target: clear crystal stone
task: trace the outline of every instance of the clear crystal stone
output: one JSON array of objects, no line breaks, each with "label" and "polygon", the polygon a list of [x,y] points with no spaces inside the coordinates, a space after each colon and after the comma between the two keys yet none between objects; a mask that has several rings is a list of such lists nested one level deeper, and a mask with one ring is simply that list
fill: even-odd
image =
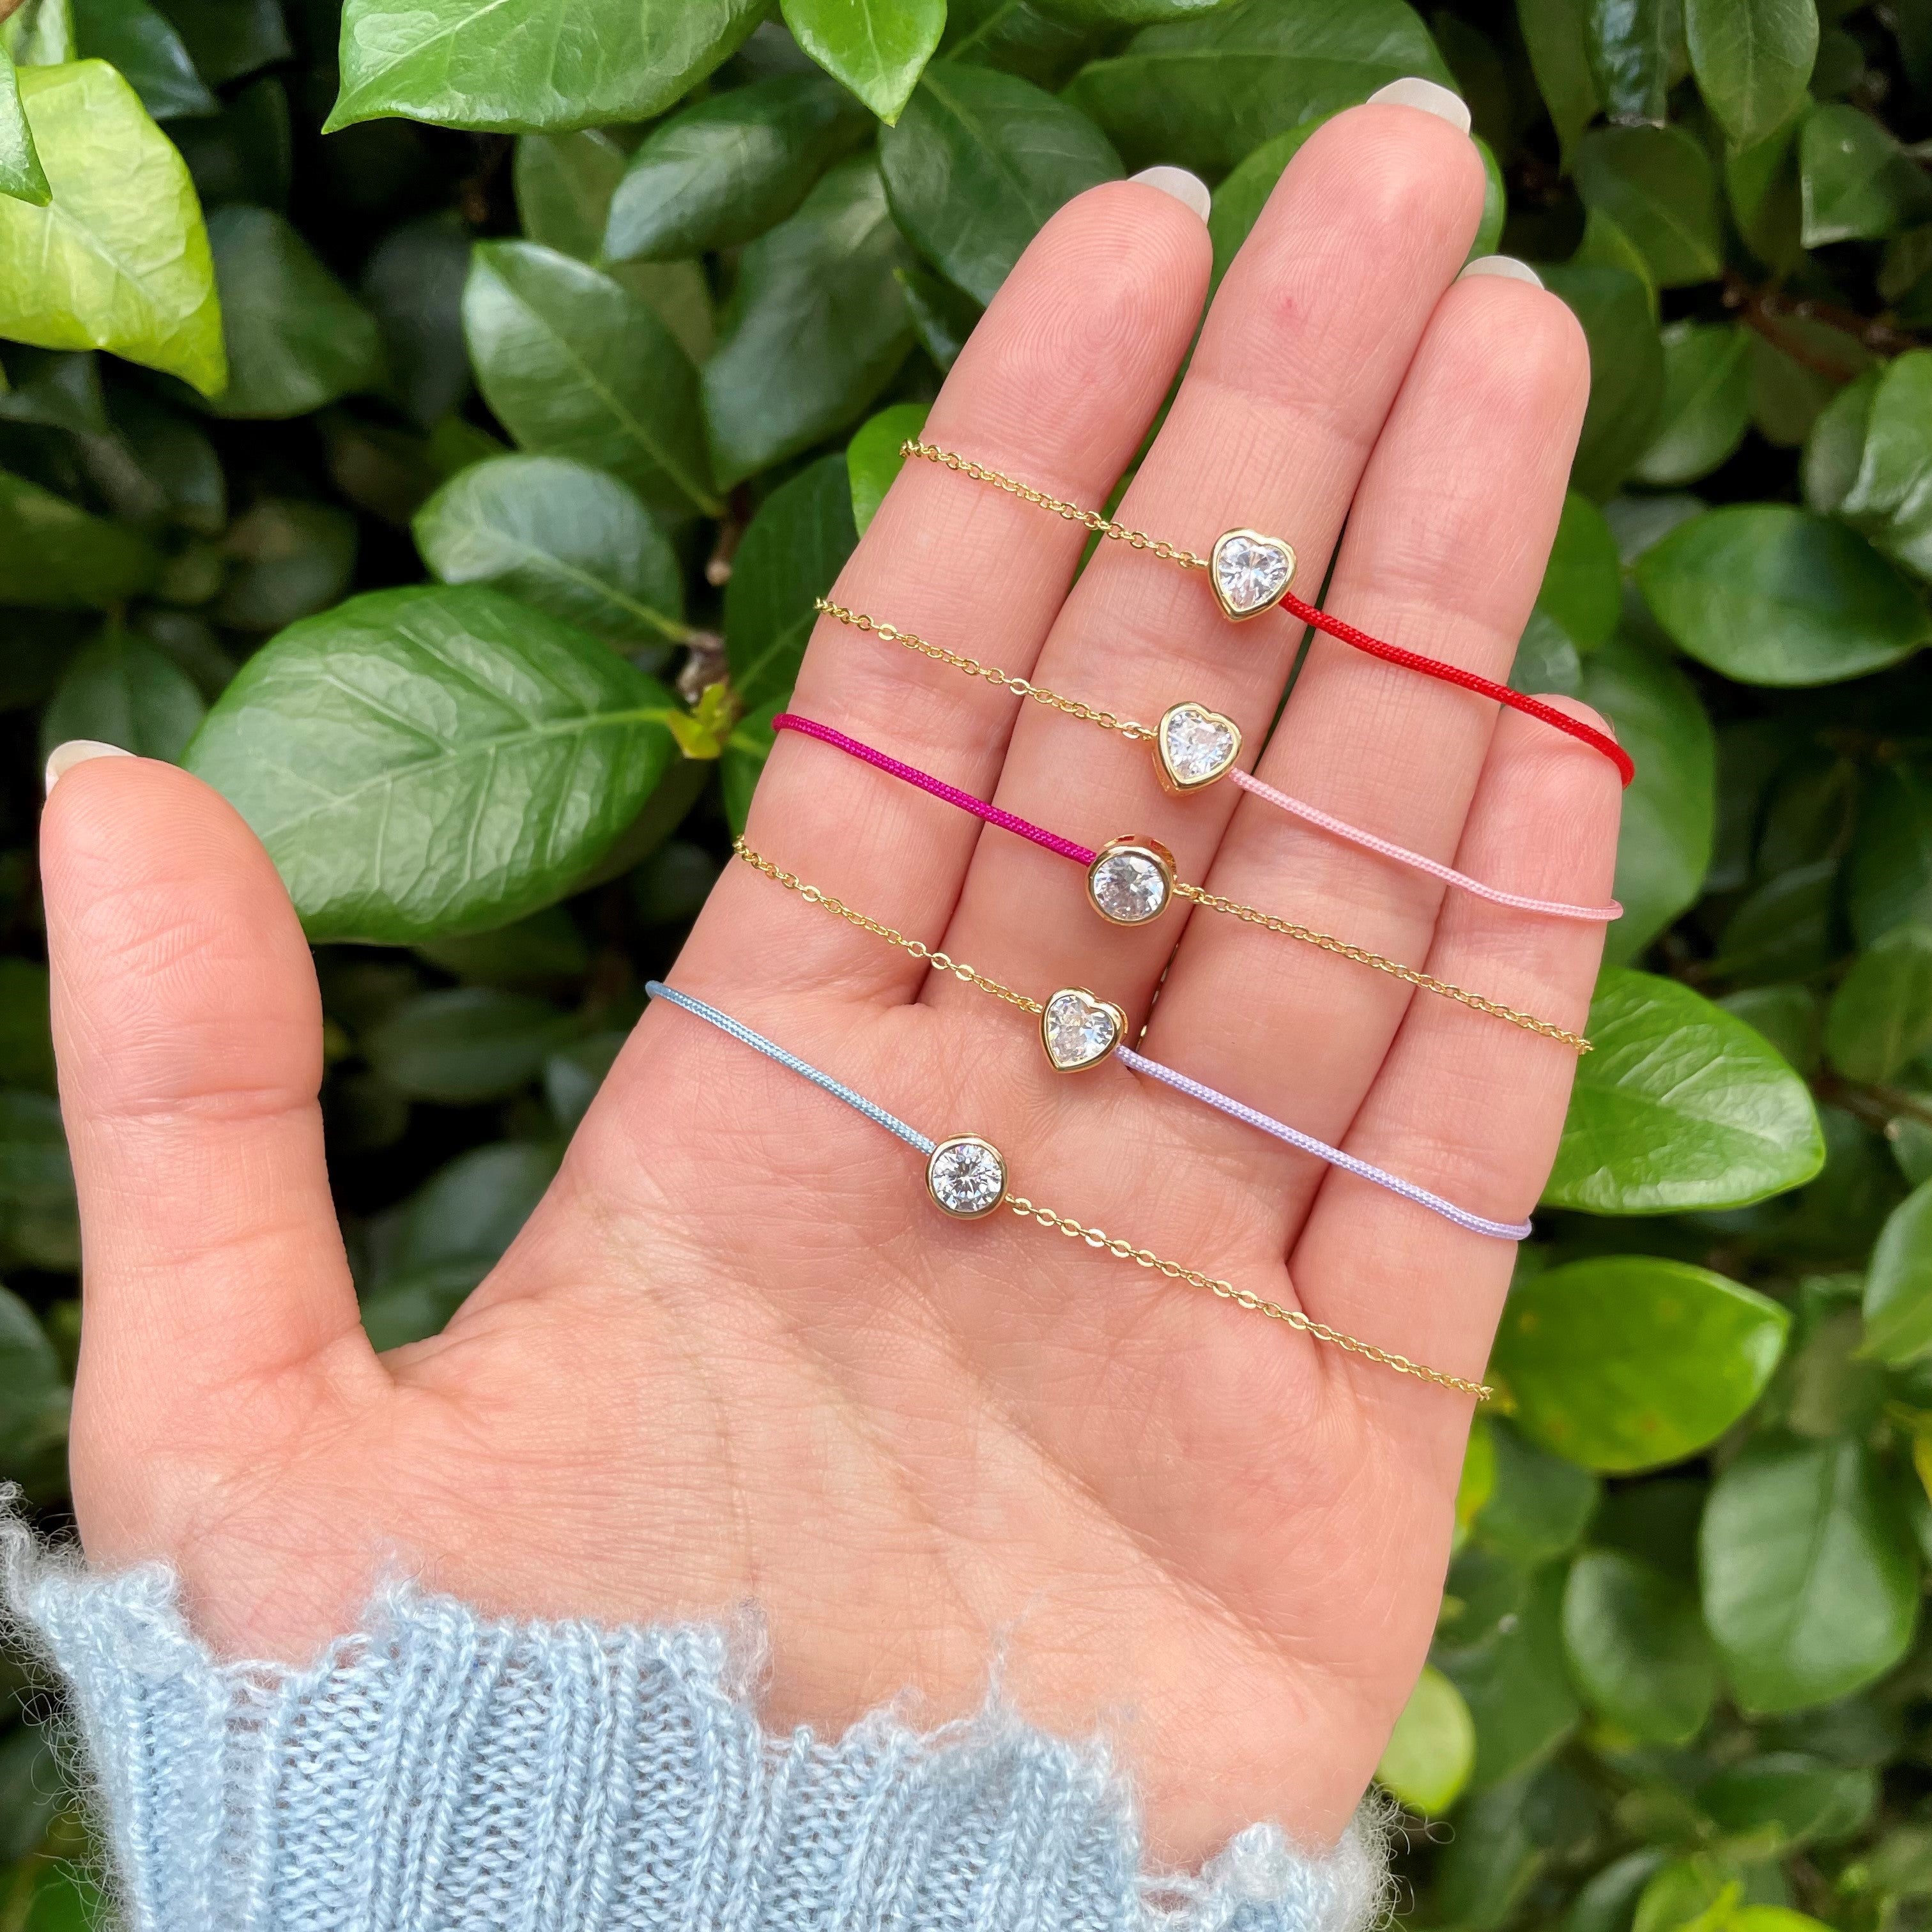
[{"label": "clear crystal stone", "polygon": [[1126,926],[1143,923],[1160,914],[1167,903],[1169,885],[1160,866],[1148,854],[1132,850],[1106,854],[1094,866],[1090,874],[1091,892],[1096,903],[1110,920]]},{"label": "clear crystal stone", "polygon": [[1216,547],[1212,562],[1216,578],[1226,602],[1235,611],[1246,612],[1265,608],[1286,589],[1290,576],[1290,563],[1285,546],[1236,534],[1226,538]]},{"label": "clear crystal stone", "polygon": [[976,1216],[990,1211],[1004,1197],[1006,1184],[1003,1159],[990,1143],[974,1137],[963,1137],[942,1145],[930,1159],[928,1182],[934,1198],[946,1212],[963,1216]]},{"label": "clear crystal stone", "polygon": [[1184,784],[1197,782],[1217,774],[1231,761],[1235,750],[1235,735],[1226,724],[1192,707],[1178,708],[1166,718],[1162,743],[1167,767],[1175,779]]},{"label": "clear crystal stone", "polygon": [[1045,1028],[1054,1065],[1063,1070],[1082,1067],[1103,1058],[1116,1044],[1117,1030],[1113,1015],[1104,1006],[1077,991],[1065,990],[1055,994],[1047,1004]]}]

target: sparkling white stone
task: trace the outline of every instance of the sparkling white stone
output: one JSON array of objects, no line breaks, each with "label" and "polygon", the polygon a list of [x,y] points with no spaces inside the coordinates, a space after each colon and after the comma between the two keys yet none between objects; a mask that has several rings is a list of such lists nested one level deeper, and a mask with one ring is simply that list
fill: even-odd
[{"label": "sparkling white stone", "polygon": [[1286,545],[1273,539],[1237,532],[1226,534],[1216,545],[1211,560],[1213,574],[1223,603],[1234,614],[1245,615],[1267,608],[1285,592],[1292,572],[1292,555]]},{"label": "sparkling white stone", "polygon": [[1128,850],[1105,854],[1096,862],[1090,874],[1090,889],[1095,903],[1108,919],[1123,925],[1138,925],[1159,916],[1167,904],[1170,887],[1166,876],[1157,862],[1144,852]]},{"label": "sparkling white stone", "polygon": [[1220,776],[1233,762],[1239,748],[1239,736],[1231,722],[1198,706],[1187,704],[1174,706],[1162,719],[1160,742],[1163,766],[1176,784],[1190,789]]},{"label": "sparkling white stone", "polygon": [[1118,1042],[1120,1028],[1114,1010],[1079,989],[1064,989],[1054,994],[1046,1006],[1043,1032],[1049,1057],[1057,1070],[1070,1070],[1085,1067],[1105,1058]]},{"label": "sparkling white stone", "polygon": [[938,1204],[949,1214],[969,1218],[985,1215],[998,1205],[1006,1191],[1006,1174],[1003,1158],[989,1142],[970,1136],[941,1144],[928,1161],[928,1187]]}]

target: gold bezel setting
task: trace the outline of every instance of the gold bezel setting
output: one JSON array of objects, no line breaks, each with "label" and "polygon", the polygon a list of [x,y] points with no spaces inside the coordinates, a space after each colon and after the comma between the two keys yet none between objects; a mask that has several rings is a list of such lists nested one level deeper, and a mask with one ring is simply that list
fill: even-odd
[{"label": "gold bezel setting", "polygon": [[[1218,781],[1234,766],[1240,752],[1242,740],[1239,727],[1230,717],[1196,702],[1185,701],[1171,706],[1162,715],[1154,735],[1156,772],[1165,789],[1176,795],[1186,795],[1204,789]],[[1227,734],[1227,748],[1210,770],[1192,777],[1181,776],[1174,767],[1169,744],[1170,725],[1179,720],[1200,723]]]},{"label": "gold bezel setting", "polygon": [[[1130,928],[1144,926],[1161,916],[1173,901],[1175,880],[1174,862],[1172,853],[1160,842],[1147,837],[1132,836],[1112,839],[1096,853],[1088,869],[1087,883],[1090,904],[1109,923]],[[1111,877],[1124,871],[1144,881],[1150,874],[1157,884],[1158,897],[1145,910],[1126,916],[1110,909],[1106,902]]]},{"label": "gold bezel setting", "polygon": [[[981,1136],[963,1133],[938,1142],[928,1157],[926,1174],[928,1195],[936,1206],[950,1217],[964,1220],[980,1220],[995,1212],[1006,1198],[1007,1171],[1004,1157],[994,1145]],[[976,1158],[970,1165],[981,1172],[989,1160],[998,1183],[997,1190],[984,1199],[983,1204],[969,1204],[982,1190],[976,1190],[974,1197],[960,1195],[946,1171],[946,1156],[968,1150]],[[970,1204],[956,1204],[964,1199]]]},{"label": "gold bezel setting", "polygon": [[[1057,1071],[1082,1071],[1097,1066],[1111,1057],[1124,1036],[1126,1017],[1123,1009],[1113,1003],[1102,1000],[1084,988],[1071,987],[1058,989],[1042,1004],[1040,1018],[1040,1034],[1042,1046],[1050,1064]],[[1110,1024],[1111,1033],[1102,1047],[1082,1058],[1063,1058],[1055,1050],[1052,1031],[1054,1009],[1069,1000],[1078,1003],[1083,1013],[1104,1016]]]},{"label": "gold bezel setting", "polygon": [[[1294,548],[1284,540],[1250,528],[1237,528],[1224,532],[1216,541],[1209,557],[1209,579],[1215,596],[1226,616],[1232,622],[1242,622],[1276,606],[1293,582],[1297,561]],[[1279,556],[1285,562],[1286,570],[1280,585],[1262,602],[1238,606],[1229,596],[1223,581],[1225,555],[1236,543],[1248,544]]]}]

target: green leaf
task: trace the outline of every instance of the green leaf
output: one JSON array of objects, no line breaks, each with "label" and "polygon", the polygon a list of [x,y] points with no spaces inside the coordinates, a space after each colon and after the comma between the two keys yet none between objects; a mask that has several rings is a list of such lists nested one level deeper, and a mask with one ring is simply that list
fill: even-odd
[{"label": "green leaf", "polygon": [[608,275],[554,250],[520,241],[478,244],[463,302],[463,319],[479,387],[493,410],[522,447],[536,453],[567,457],[610,472],[632,485],[651,507],[673,512],[719,509],[704,452],[695,372],[686,352],[648,304]]},{"label": "green leaf", "polygon": [[[466,1264],[478,1280],[502,1256],[543,1197],[560,1165],[554,1148],[514,1140],[472,1148],[440,1169],[373,1232],[378,1288],[425,1270]],[[402,1032],[422,1046],[442,1029],[436,1016],[477,1009],[427,1008],[418,1000],[399,1008],[389,1024],[413,1016]],[[494,1004],[481,1010],[500,1018],[502,1010]]]},{"label": "green leaf", "polygon": [[1646,553],[1636,566],[1637,580],[1649,605],[1670,634],[1690,656],[1748,684],[1804,687],[1856,677],[1899,662],[1932,637],[1932,614],[1915,588],[1855,532],[1788,505],[1759,502],[1717,508],[1680,526]]},{"label": "green leaf", "polygon": [[160,559],[142,538],[121,526],[91,516],[60,496],[22,478],[0,472],[0,528],[8,532],[8,541],[0,546],[0,604],[51,609],[106,608],[149,586],[158,571]]},{"label": "green leaf", "polygon": [[942,373],[950,370],[983,312],[981,306],[935,274],[922,268],[899,266],[893,271],[894,278],[903,290],[916,339]]},{"label": "green leaf", "polygon": [[1568,168],[1580,138],[1600,108],[1586,32],[1584,0],[1516,0],[1516,16],[1537,83],[1558,136],[1564,166]]},{"label": "green leaf", "polygon": [[1666,487],[1694,481],[1720,466],[1735,453],[1750,425],[1750,340],[1744,330],[1733,324],[1705,325],[1688,321],[1670,325],[1661,334],[1665,368],[1664,398],[1658,432],[1633,470],[1636,481]]},{"label": "green leaf", "polygon": [[80,1238],[75,1192],[58,1103],[47,1095],[16,1090],[0,1090],[0,1256],[10,1256],[31,1266],[70,1273],[79,1268]]},{"label": "green leaf", "polygon": [[1918,1563],[1897,1496],[1869,1447],[1856,1438],[1821,1442],[1764,1436],[1751,1442],[1716,1480],[1700,1535],[1704,1615],[1740,1704],[1749,1712],[1796,1709],[1843,1695],[1882,1676],[1910,1648],[1918,1607]]},{"label": "green leaf", "polygon": [[72,658],[42,718],[42,755],[73,738],[113,743],[142,756],[176,760],[202,719],[206,707],[194,684],[173,661],[152,644],[110,623],[98,638]]},{"label": "green leaf", "polygon": [[869,418],[854,434],[845,452],[854,526],[858,535],[863,534],[904,464],[901,446],[921,436],[928,410],[924,403],[895,404]]},{"label": "green leaf", "polygon": [[1213,248],[1213,286],[1216,288],[1250,232],[1290,160],[1323,122],[1315,119],[1271,138],[1250,154],[1214,190],[1208,224]]},{"label": "green leaf", "polygon": [[1790,117],[1803,102],[1819,43],[1819,20],[1814,0],[1684,0],[1684,26],[1690,58],[1701,94],[1734,145],[1743,148],[1763,140]]},{"label": "green leaf", "polygon": [[177,28],[197,70],[211,86],[221,86],[266,66],[288,59],[293,52],[278,0],[163,0],[163,10]]},{"label": "green leaf", "polygon": [[1632,1921],[1637,1899],[1666,1856],[1660,1848],[1648,1847],[1628,1853],[1598,1871],[1578,1889],[1562,1923],[1562,1932],[1632,1932]]},{"label": "green leaf", "polygon": [[589,1110],[628,1035],[614,1030],[596,1034],[550,1054],[544,1064],[543,1082],[545,1100],[562,1130],[572,1133]]},{"label": "green leaf", "polygon": [[1814,109],[1802,124],[1799,140],[1803,244],[1808,250],[1842,240],[1884,238],[1932,216],[1932,184],[1922,167],[1880,124],[1855,107],[1828,104]]},{"label": "green leaf", "polygon": [[230,527],[222,548],[233,565],[215,614],[220,622],[234,628],[270,633],[336,602],[348,589],[358,551],[356,519],[334,505],[265,496]]},{"label": "green leaf", "polygon": [[940,42],[946,22],[946,0],[781,0],[783,17],[800,46],[889,124],[896,121]]},{"label": "green leaf", "polygon": [[1609,118],[1618,123],[1660,124],[1665,118],[1670,76],[1666,0],[1584,0],[1586,43],[1596,92]]},{"label": "green leaf", "polygon": [[470,232],[459,218],[448,212],[407,222],[390,231],[370,254],[358,280],[359,296],[376,318],[391,376],[389,392],[415,427],[428,434],[461,407],[470,394],[472,376],[461,322],[461,298],[470,266]]},{"label": "green leaf", "polygon": [[904,290],[893,273],[906,260],[874,159],[865,154],[840,163],[817,184],[796,214],[746,248],[718,349],[703,372],[704,416],[718,479],[727,486],[808,448],[857,418],[889,382],[912,344],[914,331]]},{"label": "green leaf", "polygon": [[1552,654],[1565,652],[1579,659],[1606,642],[1616,628],[1623,604],[1622,570],[1616,543],[1601,513],[1588,498],[1574,490],[1567,496],[1556,536],[1530,620],[1520,645],[1520,652],[1551,659]]},{"label": "green leaf", "polygon": [[322,132],[391,114],[444,125],[514,133],[559,131],[652,118],[670,106],[735,52],[765,13],[763,0],[554,0],[512,8],[472,4],[470,0],[350,0],[343,13],[340,50],[341,90]]},{"label": "green leaf", "polygon": [[435,939],[412,949],[420,956],[466,983],[517,988],[579,977],[590,968],[590,952],[574,921],[562,906],[551,906],[511,924],[481,933]]},{"label": "green leaf", "polygon": [[1865,1346],[1869,1354],[1888,1366],[1899,1367],[1932,1353],[1932,1183],[1922,1183],[1887,1217],[1870,1258],[1863,1292]]},{"label": "green leaf", "polygon": [[0,336],[55,349],[106,348],[127,359],[180,376],[207,394],[220,390],[226,377],[219,308],[207,234],[186,166],[122,76],[101,61],[21,69],[18,91],[52,197],[44,207],[0,196]]},{"label": "green leaf", "polygon": [[1876,1807],[1878,1780],[1871,1768],[1841,1766],[1796,1751],[1759,1754],[1724,1768],[1698,1786],[1699,1806],[1726,1838],[1732,1840],[1735,1855],[1757,1857],[1784,1856],[1808,1844],[1839,1841],[1861,1829]]},{"label": "green leaf", "polygon": [[1676,1261],[1634,1255],[1585,1259],[1552,1268],[1516,1288],[1506,1306],[1490,1364],[1515,1401],[1516,1426],[1556,1453],[1600,1472],[1624,1472],[1670,1464],[1708,1446],[1742,1416],[1763,1390],[1781,1353],[1790,1318],[1778,1304],[1720,1275]]},{"label": "green leaf", "polygon": [[669,542],[631,489],[604,472],[559,458],[506,455],[462,470],[422,507],[412,526],[418,547],[433,574],[447,584],[487,583],[622,647],[683,640],[682,569]]},{"label": "green leaf", "polygon": [[1751,336],[1753,422],[1767,440],[1779,447],[1796,447],[1804,442],[1822,409],[1844,385],[1873,367],[1874,358],[1857,337],[1801,314],[1766,317]]},{"label": "green leaf", "polygon": [[51,193],[20,100],[14,62],[3,44],[0,45],[0,194],[40,208],[47,206]]},{"label": "green leaf", "polygon": [[1419,19],[1402,0],[1234,0],[1192,17],[1143,28],[1121,54],[1090,64],[1075,77],[1065,96],[1107,132],[1131,169],[1163,162],[1216,174],[1232,167],[1267,140],[1296,124],[1357,102],[1397,77],[1418,76],[1453,86],[1453,78]]},{"label": "green leaf", "polygon": [[720,762],[720,782],[728,820],[734,835],[743,833],[753,794],[776,739],[771,722],[788,700],[776,698],[734,724],[726,742]]},{"label": "green leaf", "polygon": [[0,27],[0,38],[18,66],[46,66],[64,64],[77,59],[70,0],[25,0]]},{"label": "green leaf", "polygon": [[1715,819],[1715,742],[1712,725],[1696,688],[1674,662],[1625,634],[1614,638],[1585,661],[1580,695],[1615,722],[1619,739],[1636,762],[1636,777],[1624,793],[1613,893],[1625,910],[1606,932],[1605,960],[1615,966],[1631,962],[1696,898],[1711,860]]},{"label": "green leaf", "polygon": [[38,1319],[17,1296],[0,1287],[0,1466],[12,1474],[34,1462],[50,1448],[64,1443],[70,1394],[60,1360]]},{"label": "green leaf", "polygon": [[669,692],[596,640],[488,588],[436,586],[370,592],[290,628],[251,659],[219,700],[189,750],[188,766],[227,795],[265,841],[313,938],[404,943],[504,923],[562,897],[634,816],[675,753],[667,721],[676,707]]},{"label": "green leaf", "polygon": [[1608,496],[1632,470],[1652,440],[1661,410],[1664,383],[1664,355],[1652,316],[1650,292],[1638,276],[1612,267],[1565,265],[1544,269],[1543,280],[1576,314],[1588,340],[1592,370],[1591,394],[1572,473],[1573,487],[1598,500]]},{"label": "green leaf", "polygon": [[1468,1780],[1475,1756],[1476,1732],[1468,1706],[1455,1685],[1433,1666],[1425,1666],[1390,1735],[1376,1772],[1377,1780],[1404,1804],[1424,1816],[1439,1816],[1453,1805]]},{"label": "green leaf", "polygon": [[1821,1057],[1822,1018],[1818,998],[1809,987],[1795,984],[1772,985],[1734,992],[1718,1003],[1724,1010],[1742,1019],[1764,1036],[1794,1069],[1808,1079],[1816,1070]]},{"label": "green leaf", "polygon": [[1798,162],[1798,138],[1805,104],[1802,102],[1780,124],[1748,146],[1732,146],[1724,156],[1724,170],[1726,193],[1740,235],[1750,250],[1773,269],[1788,274],[1802,258],[1802,197]]},{"label": "green leaf", "polygon": [[525,239],[584,261],[597,262],[601,258],[611,202],[631,158],[622,146],[604,129],[590,129],[559,135],[527,135],[517,140],[512,164],[513,194]]},{"label": "green leaf", "polygon": [[821,75],[782,74],[716,94],[680,112],[654,129],[631,158],[610,197],[602,246],[611,260],[670,260],[741,244],[764,232],[795,211],[826,166],[862,140],[872,122],[849,94]]},{"label": "green leaf", "polygon": [[835,454],[822,458],[771,494],[746,531],[726,592],[724,610],[727,654],[734,687],[748,709],[754,711],[788,697],[816,617],[813,600],[827,593],[856,543],[850,487],[843,456]]},{"label": "green leaf", "polygon": [[1862,532],[1875,547],[1922,578],[1932,576],[1932,352],[1914,350],[1852,382],[1820,414],[1807,446],[1803,475],[1806,500],[1814,510],[1839,517]]},{"label": "green leaf", "polygon": [[1552,1754],[1574,1728],[1580,1713],[1565,1670],[1560,1626],[1564,1567],[1560,1562],[1542,1570],[1531,1580],[1520,1610],[1504,1619],[1496,1634],[1473,1648],[1450,1650],[1438,1646],[1436,1662],[1462,1696],[1472,1720],[1478,1742],[1469,1790],[1484,1792]]},{"label": "green leaf", "polygon": [[1544,1204],[1600,1214],[1647,1214],[1742,1205],[1798,1185],[1817,1173],[1824,1154],[1814,1109],[1804,1083],[1755,1030],[1677,981],[1612,968],[1600,979],[1587,1026],[1595,1049],[1582,1059]]},{"label": "green leaf", "polygon": [[[941,58],[996,68],[1056,92],[1098,46],[1108,27],[1100,24],[1098,8],[1090,10],[1080,0],[949,0],[946,31],[939,49]],[[1190,8],[1162,6],[1162,17]]]},{"label": "green leaf", "polygon": [[953,283],[983,303],[989,301],[1034,236],[1061,205],[1094,184],[1120,176],[1120,160],[1105,136],[1084,114],[1022,80],[989,69],[948,63],[928,71],[902,118],[880,140],[880,166],[892,212],[902,230]]},{"label": "green leaf", "polygon": [[1717,1666],[1693,1592],[1645,1562],[1619,1551],[1597,1549],[1582,1554],[1572,1565],[1565,1588],[1562,1616],[1565,1647],[1572,1676],[1592,1709],[1639,1742],[1673,1744],[1688,1743],[1701,1731],[1712,1711],[1718,1688]]},{"label": "green leaf", "polygon": [[1722,252],[1714,174],[1703,148],[1682,129],[1660,127],[1612,127],[1586,134],[1579,145],[1575,168],[1577,185],[1587,206],[1604,212],[1628,236],[1644,257],[1654,285],[1663,289],[1710,280],[1721,270]]},{"label": "green leaf", "polygon": [[1932,926],[1909,925],[1893,928],[1859,955],[1834,994],[1827,1016],[1826,1044],[1829,1057],[1840,1072],[1856,1082],[1886,1082],[1932,1046]]},{"label": "green leaf", "polygon": [[424,993],[408,1002],[364,1039],[363,1048],[370,1064],[397,1090],[410,1097],[459,1106],[506,1097],[535,1080],[548,1054],[575,1035],[577,1021],[540,998],[478,986]]},{"label": "green leaf", "polygon": [[149,113],[158,121],[172,117],[213,116],[220,105],[198,74],[184,45],[172,24],[146,0],[72,0],[78,50],[82,56],[104,58],[116,68],[134,88]]},{"label": "green leaf", "polygon": [[1602,1485],[1588,1472],[1526,1440],[1515,1428],[1498,1423],[1489,1430],[1492,1465],[1490,1492],[1474,1522],[1473,1534],[1480,1544],[1529,1570],[1575,1548],[1598,1504]]},{"label": "green leaf", "polygon": [[1848,871],[1847,904],[1852,929],[1861,945],[1868,945],[1898,926],[1910,922],[1932,926],[1932,783],[1919,768],[1897,759],[1887,759],[1871,767],[1864,782]]},{"label": "green leaf", "polygon": [[111,1924],[107,1904],[94,1882],[84,1874],[59,1864],[43,1864],[34,1878],[31,1901],[21,1932],[102,1932]]}]

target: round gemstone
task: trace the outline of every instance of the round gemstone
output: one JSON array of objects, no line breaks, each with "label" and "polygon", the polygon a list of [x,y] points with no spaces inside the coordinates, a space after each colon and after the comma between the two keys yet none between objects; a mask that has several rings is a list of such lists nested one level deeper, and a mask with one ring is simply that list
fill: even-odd
[{"label": "round gemstone", "polygon": [[1167,874],[1154,856],[1143,850],[1130,848],[1102,854],[1090,872],[1090,890],[1095,904],[1108,920],[1122,925],[1138,925],[1155,918],[1166,908],[1171,887]]},{"label": "round gemstone", "polygon": [[928,1187],[936,1202],[947,1214],[963,1218],[979,1218],[992,1211],[1004,1198],[1006,1190],[1006,1173],[1003,1158],[990,1143],[976,1136],[960,1136],[941,1143],[928,1160]]},{"label": "round gemstone", "polygon": [[1218,775],[1232,760],[1238,746],[1234,730],[1227,721],[1196,706],[1183,705],[1170,711],[1162,722],[1162,757],[1167,770],[1178,784],[1192,786]]},{"label": "round gemstone", "polygon": [[1234,612],[1244,614],[1265,608],[1286,590],[1293,568],[1287,547],[1273,540],[1234,532],[1224,537],[1216,547],[1211,562],[1215,579],[1225,602]]},{"label": "round gemstone", "polygon": [[1085,1067],[1106,1057],[1118,1041],[1119,1029],[1114,1011],[1079,989],[1065,989],[1056,993],[1048,1002],[1044,1018],[1044,1033],[1049,1058],[1056,1068],[1066,1071]]}]

